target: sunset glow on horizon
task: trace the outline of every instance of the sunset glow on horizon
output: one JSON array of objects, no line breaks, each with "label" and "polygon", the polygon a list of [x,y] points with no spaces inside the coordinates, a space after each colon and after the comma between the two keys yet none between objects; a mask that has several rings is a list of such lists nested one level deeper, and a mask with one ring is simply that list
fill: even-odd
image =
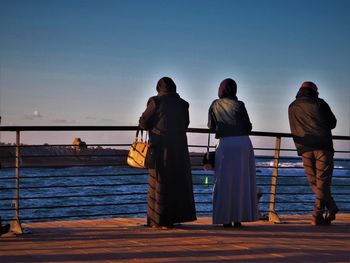
[{"label": "sunset glow on horizon", "polygon": [[[179,95],[190,103],[190,127],[205,128],[207,123],[207,111],[212,101],[217,98],[217,91],[220,81],[229,77],[235,79],[238,85],[238,98],[245,102],[254,131],[289,132],[288,115],[287,110],[303,81],[314,81],[319,88],[320,97],[325,99],[339,120],[333,135],[350,135],[350,1],[342,0],[327,1],[277,0],[256,1],[252,0],[215,1],[185,0],[175,1],[77,0],[73,1],[63,0],[0,0],[0,114],[2,118],[1,126],[24,125],[101,125],[136,125],[149,97],[156,95],[155,87],[159,77],[168,76],[175,80]],[[75,134],[60,134],[60,141],[69,142]],[[28,140],[32,143],[42,143],[39,135],[32,134]],[[12,136],[4,132],[1,136],[1,142],[12,142]],[[113,137],[104,135],[94,138],[104,142],[113,141]],[[49,140],[59,137],[47,134]]]}]

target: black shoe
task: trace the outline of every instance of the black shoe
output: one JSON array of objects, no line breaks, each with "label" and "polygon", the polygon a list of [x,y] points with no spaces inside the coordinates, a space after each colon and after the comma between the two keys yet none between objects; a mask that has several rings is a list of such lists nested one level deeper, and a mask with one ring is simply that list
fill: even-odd
[{"label": "black shoe", "polygon": [[267,215],[260,215],[259,218],[259,220],[268,221],[269,220],[269,216]]},{"label": "black shoe", "polygon": [[322,215],[316,215],[318,216],[313,216],[311,221],[311,225],[316,226],[323,226],[331,224],[327,222]]},{"label": "black shoe", "polygon": [[233,227],[238,228],[242,227],[242,224],[239,222],[234,222],[234,223]]},{"label": "black shoe", "polygon": [[336,207],[332,210],[327,212],[325,216],[325,219],[326,223],[331,224],[331,221],[334,221],[336,219],[336,215],[339,211],[340,210]]},{"label": "black shoe", "polygon": [[151,225],[150,227],[153,229],[157,229],[161,230],[172,229],[174,228],[174,224],[169,224],[167,225]]},{"label": "black shoe", "polygon": [[10,225],[8,224],[5,225],[0,227],[0,237],[3,233],[4,234],[8,233],[10,229]]},{"label": "black shoe", "polygon": [[223,227],[232,227],[232,223],[228,223],[230,224],[223,224]]}]

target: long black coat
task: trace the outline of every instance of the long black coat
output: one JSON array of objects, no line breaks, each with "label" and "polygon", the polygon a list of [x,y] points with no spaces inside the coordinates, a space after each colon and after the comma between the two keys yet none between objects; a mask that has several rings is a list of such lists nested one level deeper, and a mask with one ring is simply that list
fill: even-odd
[{"label": "long black coat", "polygon": [[196,220],[196,216],[192,182],[191,167],[189,156],[186,132],[189,122],[189,104],[185,101],[175,92],[161,92],[156,96],[149,99],[147,106],[139,121],[140,127],[150,131],[150,138],[152,143],[155,148],[156,164],[155,169],[149,169],[149,179],[148,202],[147,217],[149,226],[168,226],[177,223]]}]

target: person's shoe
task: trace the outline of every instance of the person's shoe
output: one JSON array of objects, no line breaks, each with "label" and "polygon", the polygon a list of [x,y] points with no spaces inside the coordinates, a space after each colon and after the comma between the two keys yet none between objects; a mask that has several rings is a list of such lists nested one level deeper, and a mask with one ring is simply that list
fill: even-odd
[{"label": "person's shoe", "polygon": [[323,217],[322,215],[317,215],[319,216],[313,216],[311,221],[311,225],[316,226],[322,226],[329,225]]},{"label": "person's shoe", "polygon": [[232,223],[228,223],[230,224],[223,224],[223,227],[232,227]]},{"label": "person's shoe", "polygon": [[242,226],[241,222],[234,222],[234,223],[233,227],[238,228],[242,227]]},{"label": "person's shoe", "polygon": [[152,225],[151,228],[153,229],[164,230],[169,229],[173,229],[174,227],[174,225],[172,224],[168,224],[170,225]]},{"label": "person's shoe", "polygon": [[331,221],[334,221],[336,219],[336,215],[339,211],[340,210],[336,207],[330,211],[327,212],[325,216],[325,219],[326,223],[331,224]]},{"label": "person's shoe", "polygon": [[259,215],[259,220],[268,221],[269,220],[269,216],[265,214],[261,214],[263,215]]},{"label": "person's shoe", "polygon": [[7,224],[3,226],[0,226],[0,236],[3,234],[5,234],[9,232],[10,228],[10,224]]}]

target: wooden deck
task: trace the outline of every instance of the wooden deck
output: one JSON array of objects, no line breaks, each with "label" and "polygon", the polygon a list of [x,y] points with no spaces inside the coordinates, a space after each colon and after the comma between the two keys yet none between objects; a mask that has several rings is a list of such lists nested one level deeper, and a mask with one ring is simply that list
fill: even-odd
[{"label": "wooden deck", "polygon": [[338,216],[333,225],[316,227],[310,225],[310,216],[282,216],[283,224],[274,224],[264,221],[260,221],[253,223],[245,223],[241,229],[212,226],[210,218],[199,218],[196,222],[183,225],[175,229],[157,230],[144,227],[145,219],[125,218],[52,222],[23,224],[24,228],[30,231],[30,233],[17,236],[13,234],[7,234],[0,237],[0,262],[102,262],[233,262],[237,261],[252,262],[350,262],[350,214]]}]

